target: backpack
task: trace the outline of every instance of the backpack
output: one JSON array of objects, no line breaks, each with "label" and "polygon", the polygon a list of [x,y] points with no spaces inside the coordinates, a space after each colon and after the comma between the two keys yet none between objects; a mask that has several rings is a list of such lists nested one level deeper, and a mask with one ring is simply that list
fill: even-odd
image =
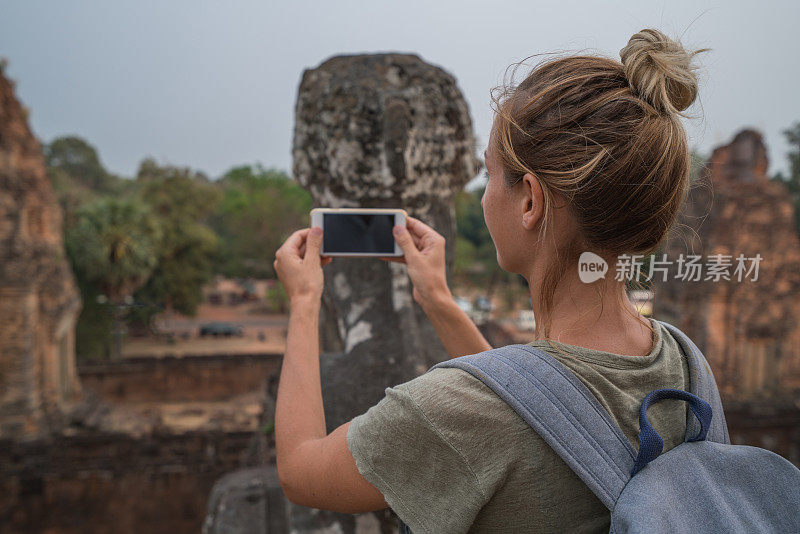
[{"label": "backpack", "polygon": [[[514,344],[441,362],[429,368],[456,367],[468,372],[483,382],[504,400],[539,434],[605,505],[611,512],[610,532],[760,532],[800,533],[800,469],[779,455],[758,447],[731,444],[719,394],[711,369],[698,347],[678,328],[664,321],[658,321],[675,337],[689,363],[690,391],[669,388],[653,390],[642,401],[639,417],[640,426],[638,453],[591,391],[566,367],[546,352],[529,345]],[[685,441],[662,455],[663,441],[648,421],[646,413],[649,405],[664,399],[680,399],[688,402]],[[412,530],[399,519],[400,534],[410,534]]]}]

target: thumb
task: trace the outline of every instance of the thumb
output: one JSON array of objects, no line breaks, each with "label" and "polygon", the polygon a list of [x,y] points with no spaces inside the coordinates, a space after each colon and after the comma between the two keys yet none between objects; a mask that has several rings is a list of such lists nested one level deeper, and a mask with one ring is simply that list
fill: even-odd
[{"label": "thumb", "polygon": [[313,227],[308,234],[306,242],[306,247],[304,259],[304,263],[312,263],[319,265],[321,261],[320,253],[322,244],[322,229],[319,227]]},{"label": "thumb", "polygon": [[393,232],[394,237],[406,257],[413,257],[419,254],[419,252],[410,234],[405,226],[398,225],[394,227]]}]

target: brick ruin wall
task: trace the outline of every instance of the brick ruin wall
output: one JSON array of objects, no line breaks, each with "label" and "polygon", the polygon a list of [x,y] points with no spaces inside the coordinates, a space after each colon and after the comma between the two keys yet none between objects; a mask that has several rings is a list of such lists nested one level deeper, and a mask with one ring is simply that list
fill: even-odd
[{"label": "brick ruin wall", "polygon": [[[666,282],[657,278],[655,284],[654,314],[684,330],[704,352],[714,371],[722,396],[730,401],[768,399],[795,398],[800,387],[800,237],[795,227],[792,201],[785,186],[768,179],[766,150],[761,135],[753,130],[742,130],[730,144],[715,149],[690,193],[673,233],[663,250],[673,262],[681,254],[701,255],[704,263],[713,255],[721,254],[732,262],[729,279],[707,279],[705,269],[701,281],[676,280],[674,270]],[[741,281],[733,275],[739,253],[749,259],[761,255],[756,279],[754,270]],[[751,268],[752,262],[746,261],[744,267]]]},{"label": "brick ruin wall", "polygon": [[81,303],[76,284],[64,251],[61,211],[47,177],[40,144],[31,131],[27,121],[27,112],[14,95],[14,84],[0,72],[0,326],[0,437],[33,437],[45,434],[59,425],[62,414],[80,394],[80,385],[75,371],[74,330]]}]

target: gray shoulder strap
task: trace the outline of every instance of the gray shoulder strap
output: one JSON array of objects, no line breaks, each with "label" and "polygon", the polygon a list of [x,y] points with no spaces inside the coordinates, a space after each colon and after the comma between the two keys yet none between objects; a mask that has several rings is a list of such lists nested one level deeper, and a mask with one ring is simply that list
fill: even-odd
[{"label": "gray shoulder strap", "polygon": [[529,345],[515,344],[440,362],[428,370],[443,367],[456,367],[468,372],[486,384],[519,414],[550,446],[611,511],[622,490],[630,479],[637,451],[589,389],[569,370],[549,354]]},{"label": "gray shoulder strap", "polygon": [[[687,335],[673,325],[664,321],[657,321],[667,328],[678,341],[686,357],[689,366],[690,384],[690,392],[696,395],[709,403],[712,409],[712,415],[711,426],[707,435],[706,440],[730,445],[730,440],[721,400],[713,373],[703,354]],[[687,408],[687,438],[695,436],[699,433],[701,426],[693,412]]]}]

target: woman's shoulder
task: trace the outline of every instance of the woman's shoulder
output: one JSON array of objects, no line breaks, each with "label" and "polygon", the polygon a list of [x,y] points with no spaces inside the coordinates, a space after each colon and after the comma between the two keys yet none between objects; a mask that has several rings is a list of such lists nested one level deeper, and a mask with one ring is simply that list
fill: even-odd
[{"label": "woman's shoulder", "polygon": [[480,455],[497,447],[504,450],[510,436],[514,435],[519,436],[527,435],[532,431],[525,421],[516,414],[513,409],[486,384],[468,372],[459,368],[442,367],[431,370],[404,384],[411,399],[430,423],[456,448],[464,452],[470,449],[474,454],[478,443],[484,451],[475,453]]},{"label": "woman's shoulder", "polygon": [[470,373],[459,368],[439,367],[428,371],[420,376],[391,388],[394,392],[407,397],[409,404],[419,411],[419,415],[440,430],[448,440],[459,441],[463,440],[465,435],[474,433],[477,426],[513,418],[514,414],[510,407],[486,385]]},{"label": "woman's shoulder", "polygon": [[505,417],[513,418],[513,411],[509,414],[510,407],[487,386],[468,372],[458,368],[443,367],[430,370],[410,380],[385,389],[385,395],[378,404],[369,409],[366,414],[374,418],[380,414],[410,421],[416,419],[425,424],[431,425],[448,440],[461,441],[464,435],[473,432],[476,426],[490,420],[500,420]]},{"label": "woman's shoulder", "polygon": [[465,403],[482,402],[493,392],[477,378],[465,370],[454,367],[436,367],[404,384],[404,385],[417,401],[426,405],[436,405],[441,404],[455,408]]}]

